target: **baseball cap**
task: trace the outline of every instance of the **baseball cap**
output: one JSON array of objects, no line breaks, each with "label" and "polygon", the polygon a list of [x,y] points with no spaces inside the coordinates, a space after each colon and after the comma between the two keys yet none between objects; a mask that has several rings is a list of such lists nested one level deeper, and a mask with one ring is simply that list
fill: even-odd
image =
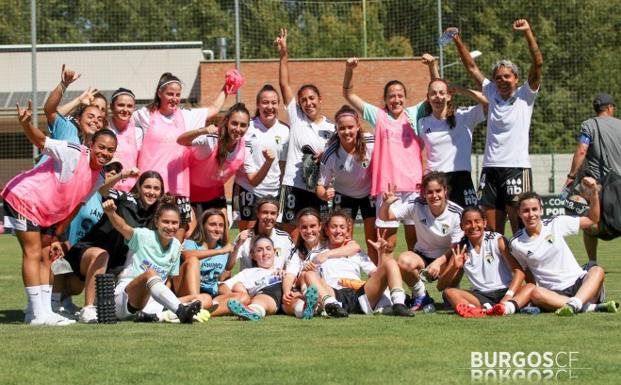
[{"label": "baseball cap", "polygon": [[597,94],[593,101],[593,107],[597,109],[599,107],[612,104],[613,105],[615,105],[614,98],[610,95],[606,93],[601,93]]}]

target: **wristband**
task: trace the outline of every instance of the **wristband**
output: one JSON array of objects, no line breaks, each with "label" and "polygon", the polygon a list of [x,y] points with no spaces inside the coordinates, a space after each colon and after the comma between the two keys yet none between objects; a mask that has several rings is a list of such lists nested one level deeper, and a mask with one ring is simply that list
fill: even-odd
[{"label": "wristband", "polygon": [[505,296],[513,297],[515,294],[513,290],[507,290],[505,294]]},{"label": "wristband", "polygon": [[567,178],[570,179],[576,179],[576,175],[567,174]]}]

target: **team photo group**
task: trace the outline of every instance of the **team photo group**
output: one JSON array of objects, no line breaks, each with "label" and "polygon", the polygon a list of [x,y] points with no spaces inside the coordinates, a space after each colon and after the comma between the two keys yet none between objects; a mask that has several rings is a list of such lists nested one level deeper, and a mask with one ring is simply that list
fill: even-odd
[{"label": "team photo group", "polygon": [[[421,56],[430,76],[424,100],[409,100],[407,86],[393,79],[377,92],[384,104],[373,105],[356,94],[356,68],[365,64],[352,57],[343,63],[343,100],[327,100],[313,83],[293,87],[288,64],[287,30],[283,28],[274,43],[279,55],[279,85],[266,84],[256,92],[256,106],[235,103],[219,118],[226,100],[244,85],[243,73],[230,69],[219,92],[206,107],[188,108],[181,104],[183,81],[170,72],[160,75],[151,104],[138,108],[134,93],[121,85],[108,100],[94,87],[62,105],[63,94],[82,74],[63,65],[59,84],[51,91],[43,107],[49,135],[33,125],[33,105],[17,106],[17,116],[27,138],[41,153],[35,167],[10,179],[2,191],[5,232],[15,234],[23,253],[22,275],[26,299],[25,324],[56,326],[103,322],[97,306],[102,275],[112,278],[114,319],[179,323],[205,322],[215,316],[235,316],[249,321],[280,313],[305,320],[318,316],[341,318],[356,314],[414,317],[417,312],[444,309],[466,318],[554,312],[561,317],[586,312],[618,312],[618,304],[604,295],[604,271],[596,262],[597,235],[602,218],[601,183],[609,168],[592,166],[603,156],[602,142],[617,127],[614,98],[599,93],[592,102],[596,117],[583,124],[577,149],[564,186],[589,208],[580,216],[562,215],[543,219],[542,199],[533,189],[529,147],[531,119],[543,78],[543,58],[529,21],[520,18],[508,26],[525,40],[532,61],[524,74],[511,60],[498,60],[488,73],[479,69],[456,28],[448,28],[442,38],[455,46],[472,83],[458,85],[440,77],[436,58],[429,54]],[[474,128],[483,122],[487,126],[481,175],[473,175],[471,161]],[[590,262],[581,267],[564,238],[583,231]],[[334,116],[322,115],[322,105],[340,106]],[[433,298],[427,290],[434,284],[443,298]],[[463,106],[454,105],[456,94],[471,102]],[[364,232],[363,242],[354,241],[354,228]],[[229,180],[233,180],[232,196],[224,192]],[[397,242],[405,242],[407,251],[397,252]],[[83,294],[84,301],[77,306],[72,298]],[[234,224],[240,231],[234,238],[230,229]],[[277,115],[282,106],[287,116]]]}]

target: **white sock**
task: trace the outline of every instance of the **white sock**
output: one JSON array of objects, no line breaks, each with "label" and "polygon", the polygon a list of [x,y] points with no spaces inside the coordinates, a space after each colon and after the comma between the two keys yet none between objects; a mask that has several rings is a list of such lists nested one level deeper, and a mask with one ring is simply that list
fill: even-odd
[{"label": "white sock", "polygon": [[334,303],[338,304],[338,301],[333,297],[329,295],[327,295],[322,298],[322,303],[324,307],[329,304]]},{"label": "white sock", "polygon": [[597,311],[597,304],[589,303],[586,304],[585,303],[581,310],[583,312],[593,312]]},{"label": "white sock", "polygon": [[300,300],[298,300],[294,305],[294,315],[298,318],[302,318],[305,305],[304,301]]},{"label": "white sock", "polygon": [[509,314],[513,314],[516,312],[516,308],[514,303],[510,301],[506,302],[505,303],[505,309],[504,313],[505,315]]},{"label": "white sock", "polygon": [[263,318],[266,316],[266,309],[262,306],[260,304],[252,303],[249,306],[248,304],[248,308],[252,310]]},{"label": "white sock", "polygon": [[424,283],[420,280],[413,286],[412,291],[412,293],[414,297],[417,297],[425,295],[425,287]]},{"label": "white sock", "polygon": [[52,293],[52,285],[40,285],[41,297],[41,301],[44,311],[51,313],[53,312],[51,305]]},{"label": "white sock", "polygon": [[147,287],[151,295],[155,300],[166,308],[176,313],[176,311],[181,303],[174,293],[165,285],[162,280],[159,276],[155,276],[150,278],[147,282]]},{"label": "white sock", "polygon": [[45,313],[42,306],[41,297],[40,286],[32,286],[30,287],[25,287],[25,291],[27,296],[27,312],[31,312],[33,314],[33,318],[41,318]]},{"label": "white sock", "polygon": [[394,288],[390,290],[390,294],[391,300],[394,304],[405,304],[406,295],[405,294],[404,290],[401,288]]},{"label": "white sock", "polygon": [[575,297],[571,297],[567,302],[567,304],[573,306],[576,312],[580,312],[582,310],[583,304],[581,300],[579,298]]}]

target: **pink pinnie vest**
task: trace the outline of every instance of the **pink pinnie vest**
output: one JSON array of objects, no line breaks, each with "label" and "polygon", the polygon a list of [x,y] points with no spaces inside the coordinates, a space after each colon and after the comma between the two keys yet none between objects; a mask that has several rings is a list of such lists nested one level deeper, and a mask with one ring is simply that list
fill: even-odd
[{"label": "pink pinnie vest", "polygon": [[[138,148],[136,141],[135,126],[133,118],[131,118],[125,130],[121,131],[117,130],[117,148],[114,156],[121,162],[125,171],[137,166]],[[138,178],[130,177],[122,180],[115,185],[115,189],[128,192],[132,189]]]},{"label": "pink pinnie vest", "polygon": [[55,159],[50,158],[38,166],[15,177],[8,182],[0,195],[9,204],[20,214],[29,220],[43,227],[49,227],[63,220],[70,215],[79,204],[86,201],[97,185],[101,175],[101,169],[92,170],[89,164],[89,153],[86,147],[81,146],[81,156],[73,175],[68,182],[60,182],[54,172],[54,165]]},{"label": "pink pinnie vest", "polygon": [[177,109],[173,115],[172,123],[166,121],[158,110],[151,112],[151,116],[148,130],[144,138],[142,146],[138,156],[138,167],[141,172],[152,170],[160,173],[164,181],[165,191],[174,195],[185,196],[189,196],[190,190],[189,185],[188,152],[187,148],[176,143],[176,139],[186,131],[185,124],[181,110]]},{"label": "pink pinnie vest", "polygon": [[388,189],[388,183],[396,187],[398,192],[419,192],[422,175],[421,142],[411,125],[406,112],[401,113],[397,120],[391,120],[385,110],[379,108],[376,122],[375,141],[371,164],[372,180],[372,186],[371,195],[377,196]]},{"label": "pink pinnie vest", "polygon": [[191,179],[190,198],[191,202],[206,202],[219,197],[224,196],[224,185],[237,171],[244,164],[245,152],[245,140],[241,138],[235,150],[234,158],[230,160],[227,158],[221,168],[217,160],[218,147],[216,146],[207,158],[199,159],[195,156],[196,151],[193,151],[190,157],[190,173]]}]

